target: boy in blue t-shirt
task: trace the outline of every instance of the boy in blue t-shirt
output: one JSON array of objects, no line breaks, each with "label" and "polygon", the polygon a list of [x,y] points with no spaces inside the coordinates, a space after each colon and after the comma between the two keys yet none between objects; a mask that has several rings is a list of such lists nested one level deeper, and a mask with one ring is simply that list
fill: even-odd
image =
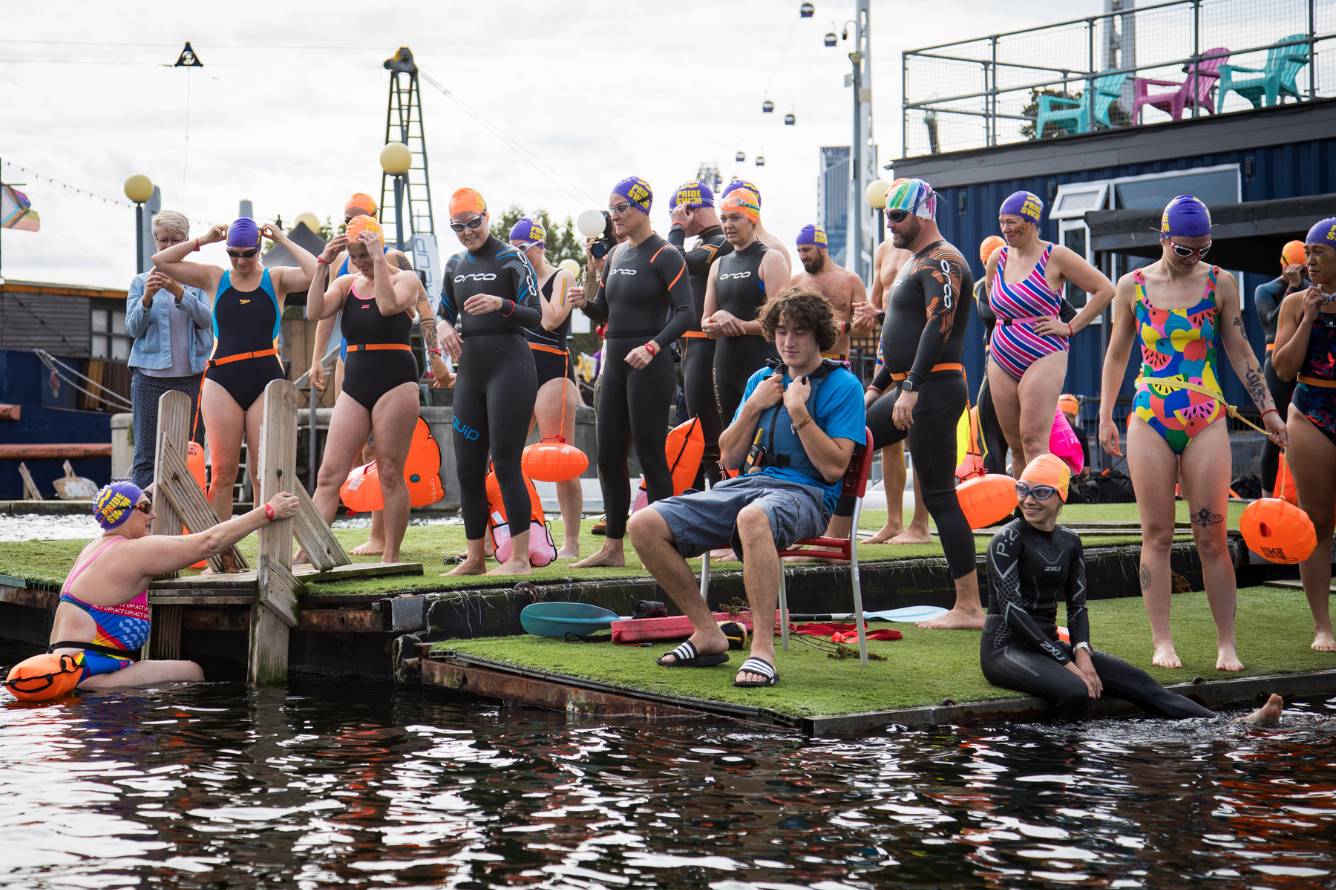
[{"label": "boy in blue t-shirt", "polygon": [[774,665],[773,625],[780,568],[778,552],[799,540],[824,533],[855,446],[866,442],[865,413],[861,383],[844,365],[821,359],[838,337],[829,302],[813,291],[792,287],[766,304],[762,320],[763,333],[776,344],[783,366],[759,368],[748,380],[741,405],[719,439],[721,463],[742,472],[711,489],[656,501],[633,516],[627,530],[645,566],[693,623],[693,636],[657,661],[664,667],[696,667],[726,663],[728,643],[697,589],[686,558],[728,545],[741,555],[754,628],[751,650],[733,681],[738,687],[771,686],[779,681]]}]

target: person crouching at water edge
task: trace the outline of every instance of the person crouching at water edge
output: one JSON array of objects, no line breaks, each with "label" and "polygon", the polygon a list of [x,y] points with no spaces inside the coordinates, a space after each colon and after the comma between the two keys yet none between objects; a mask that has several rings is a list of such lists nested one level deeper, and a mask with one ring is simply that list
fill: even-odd
[{"label": "person crouching at water edge", "polygon": [[659,500],[632,516],[627,530],[645,566],[693,624],[692,637],[657,661],[663,667],[704,667],[727,662],[728,643],[698,590],[685,558],[730,545],[742,557],[745,588],[754,625],[750,654],[734,678],[734,686],[772,686],[778,683],[773,636],[780,563],[777,550],[822,533],[833,510],[854,446],[866,438],[861,383],[844,365],[821,357],[839,337],[828,301],[812,291],[790,288],[768,302],[761,320],[765,337],[775,343],[783,364],[777,368],[761,367],[748,380],[741,405],[720,438],[722,463],[744,471],[709,490]]},{"label": "person crouching at water edge", "polygon": [[147,586],[155,577],[180,570],[220,553],[269,522],[294,516],[300,503],[294,494],[282,492],[260,507],[193,535],[151,535],[149,531],[154,516],[152,499],[131,482],[116,482],[103,488],[94,501],[93,514],[104,533],[83,548],[61,590],[47,652],[73,654],[83,671],[78,684],[85,688],[101,689],[178,681],[203,681],[203,673],[195,662],[180,660],[138,661],[140,648],[148,642],[149,622]]},{"label": "person crouching at water edge", "polygon": [[[1043,698],[1053,705],[1055,715],[1067,719],[1083,719],[1090,703],[1105,695],[1131,702],[1149,713],[1172,719],[1216,716],[1212,711],[1161,686],[1145,672],[1121,660],[1091,647],[1083,552],[1080,537],[1056,523],[1068,493],[1070,470],[1056,455],[1044,454],[1029,462],[1016,485],[1021,516],[1008,522],[992,539],[987,556],[991,576],[989,609],[980,644],[981,668],[990,683]],[[1283,702],[1274,696],[1248,719],[1256,724],[1277,722]],[[1070,644],[1059,640],[1056,626],[1056,605],[1061,597],[1065,602]]]}]

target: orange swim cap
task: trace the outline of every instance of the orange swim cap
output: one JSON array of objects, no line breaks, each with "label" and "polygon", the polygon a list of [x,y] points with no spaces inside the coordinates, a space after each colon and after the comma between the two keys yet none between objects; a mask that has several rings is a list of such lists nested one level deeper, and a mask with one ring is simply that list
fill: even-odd
[{"label": "orange swim cap", "polygon": [[1050,485],[1056,489],[1061,500],[1065,503],[1067,499],[1071,470],[1062,459],[1050,453],[1038,456],[1027,465],[1019,480],[1038,485]]},{"label": "orange swim cap", "polygon": [[354,193],[347,201],[345,207],[345,217],[363,215],[375,217],[377,210],[377,203],[372,197],[364,193]]},{"label": "orange swim cap", "polygon": [[464,213],[477,214],[485,213],[487,208],[484,198],[477,190],[465,187],[457,190],[451,195],[448,211],[451,217]]},{"label": "orange swim cap", "polygon": [[1075,417],[1079,414],[1080,402],[1076,396],[1071,394],[1061,394],[1057,401],[1057,407],[1065,414],[1071,417]]},{"label": "orange swim cap", "polygon": [[1293,240],[1286,243],[1282,250],[1281,261],[1283,266],[1287,267],[1291,265],[1305,265],[1307,260],[1306,248],[1304,242],[1297,240]]},{"label": "orange swim cap", "polygon": [[760,200],[756,193],[746,188],[738,188],[729,192],[724,198],[720,207],[720,213],[739,212],[755,224],[760,221]]},{"label": "orange swim cap", "polygon": [[981,242],[979,250],[979,256],[982,264],[986,265],[989,259],[994,252],[1005,244],[1004,239],[997,235],[990,235]]},{"label": "orange swim cap", "polygon": [[353,218],[347,225],[345,234],[349,243],[357,241],[362,232],[371,232],[384,241],[384,233],[380,224],[373,217],[366,215],[360,215]]}]

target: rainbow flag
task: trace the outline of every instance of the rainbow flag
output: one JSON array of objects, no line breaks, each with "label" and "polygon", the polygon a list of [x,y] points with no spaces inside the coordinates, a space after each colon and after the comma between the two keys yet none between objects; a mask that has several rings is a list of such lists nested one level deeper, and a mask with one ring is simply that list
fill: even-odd
[{"label": "rainbow flag", "polygon": [[25,194],[11,186],[0,186],[0,228],[37,232],[40,227],[40,218],[36,211],[32,210],[30,202]]}]

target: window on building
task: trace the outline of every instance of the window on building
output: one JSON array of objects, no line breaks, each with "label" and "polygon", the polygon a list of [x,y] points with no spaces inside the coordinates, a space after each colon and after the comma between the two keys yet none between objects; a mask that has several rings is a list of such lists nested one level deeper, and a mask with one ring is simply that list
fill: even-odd
[{"label": "window on building", "polygon": [[132,339],[126,332],[124,324],[125,316],[124,309],[120,307],[115,308],[94,306],[91,310],[91,335],[90,358],[122,362],[128,361]]},{"label": "window on building", "polygon": [[1209,206],[1238,203],[1241,199],[1241,185],[1238,164],[1152,174],[1113,180],[1115,208],[1161,209],[1177,195],[1188,194],[1195,195]]}]

